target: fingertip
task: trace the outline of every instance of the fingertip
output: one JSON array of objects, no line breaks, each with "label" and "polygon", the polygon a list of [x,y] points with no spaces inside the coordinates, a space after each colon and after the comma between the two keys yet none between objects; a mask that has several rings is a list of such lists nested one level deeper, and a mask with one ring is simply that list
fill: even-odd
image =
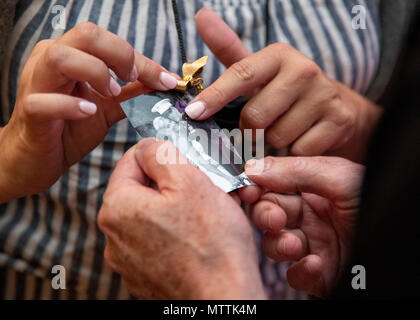
[{"label": "fingertip", "polygon": [[121,88],[121,87],[115,79],[111,76],[110,79],[109,84],[109,88],[110,96],[112,96],[116,97],[120,95],[122,89]]},{"label": "fingertip", "polygon": [[138,80],[138,73],[136,65],[134,64],[129,76],[131,82],[134,82]]},{"label": "fingertip", "polygon": [[97,108],[96,104],[93,103],[85,100],[83,100],[78,103],[80,111],[85,115],[89,116],[93,115],[97,112]]},{"label": "fingertip", "polygon": [[196,120],[201,119],[206,109],[204,102],[200,101],[195,101],[187,106],[185,110],[186,114],[192,119]]},{"label": "fingertip", "polygon": [[195,15],[196,22],[202,21],[200,20],[205,16],[210,13],[211,14],[213,13],[217,15],[218,14],[209,8],[204,6],[204,7],[199,10]]},{"label": "fingertip", "polygon": [[252,215],[252,219],[256,227],[260,229],[268,231],[274,234],[278,234],[285,227],[287,222],[287,218],[285,213],[280,207],[273,203],[269,201],[261,201],[254,206]]},{"label": "fingertip", "polygon": [[256,186],[247,186],[243,188],[239,189],[238,193],[241,200],[247,203],[251,204],[256,202],[260,197],[262,193],[262,189],[258,186],[254,185]]},{"label": "fingertip", "polygon": [[259,176],[263,175],[265,171],[269,170],[272,164],[273,160],[270,156],[265,158],[259,159],[252,159],[247,161],[245,165],[245,173],[252,179],[258,179]]},{"label": "fingertip", "polygon": [[302,256],[304,248],[302,243],[300,239],[296,236],[290,233],[284,233],[280,239],[277,244],[277,249],[279,254],[283,256],[288,260],[291,261],[295,261],[299,260]]},{"label": "fingertip", "polygon": [[159,76],[159,78],[161,85],[165,87],[168,90],[174,89],[177,85],[178,83],[178,79],[170,73],[166,72],[161,72]]},{"label": "fingertip", "polygon": [[309,255],[304,258],[304,267],[306,272],[311,275],[316,276],[320,275],[322,273],[323,263],[321,258],[317,255],[311,254],[313,255]]},{"label": "fingertip", "polygon": [[158,141],[154,138],[145,138],[141,140],[140,140],[135,147],[136,156],[139,160],[141,155],[141,154],[147,150],[151,145],[158,143]]},{"label": "fingertip", "polygon": [[313,254],[306,256],[297,262],[292,265],[287,272],[287,277],[289,284],[292,288],[312,294],[320,295],[320,291],[315,288],[316,284],[319,280],[322,274],[323,263],[321,258],[316,255]]}]

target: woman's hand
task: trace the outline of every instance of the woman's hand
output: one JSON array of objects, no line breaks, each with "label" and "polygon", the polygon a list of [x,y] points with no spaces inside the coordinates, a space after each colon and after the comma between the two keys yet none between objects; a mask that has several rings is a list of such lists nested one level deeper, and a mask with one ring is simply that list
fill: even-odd
[{"label": "woman's hand", "polygon": [[[258,267],[257,254],[250,223],[238,203],[211,182],[208,177],[179,154],[169,142],[158,142],[153,139],[143,139],[136,147],[129,150],[119,162],[111,177],[98,218],[98,224],[107,236],[108,241],[105,253],[106,262],[117,272],[121,274],[126,285],[133,294],[139,297],[149,299],[246,299],[265,298],[263,287]],[[165,165],[156,160],[160,152],[174,156],[174,163]],[[149,178],[156,182],[157,188],[149,185]]]},{"label": "woman's hand", "polygon": [[[264,158],[262,163],[248,163],[246,171],[250,178],[262,188],[250,187],[240,190],[240,197],[247,202],[254,202],[251,212],[251,218],[256,227],[266,231],[263,240],[263,249],[268,256],[278,261],[294,261],[287,273],[288,283],[296,289],[321,297],[327,297],[336,284],[349,257],[353,240],[353,233],[357,218],[361,185],[364,167],[341,158],[327,157],[296,158],[292,157],[276,158]],[[259,168],[258,175],[255,169]]]},{"label": "woman's hand", "polygon": [[64,170],[80,160],[100,143],[112,125],[125,116],[116,98],[121,92],[121,88],[109,73],[110,67],[120,79],[126,82],[140,80],[148,87],[160,90],[167,90],[175,87],[177,80],[162,67],[138,53],[123,39],[89,22],[83,22],[56,40],[44,40],[36,45],[23,70],[20,79],[16,104],[10,121],[0,132],[0,203],[20,196],[37,193],[51,186],[60,176]]},{"label": "woman's hand", "polygon": [[277,148],[289,147],[291,154],[305,156],[320,155],[330,151],[357,161],[362,161],[365,147],[372,131],[381,113],[380,108],[370,101],[338,82],[329,78],[312,60],[289,45],[282,43],[273,44],[254,54],[248,51],[234,32],[211,10],[203,8],[197,16],[197,28],[204,41],[213,52],[228,68],[224,74],[191,102],[186,111],[191,118],[200,120],[211,116],[229,102],[241,95],[247,95],[250,99],[243,109],[240,118],[240,128],[245,129],[265,129],[265,138],[273,146]]}]

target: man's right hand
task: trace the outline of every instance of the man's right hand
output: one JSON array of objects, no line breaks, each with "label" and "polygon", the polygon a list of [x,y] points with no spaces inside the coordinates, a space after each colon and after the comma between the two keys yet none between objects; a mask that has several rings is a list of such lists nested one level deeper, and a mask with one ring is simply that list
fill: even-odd
[{"label": "man's right hand", "polygon": [[111,126],[125,116],[115,96],[121,94],[121,89],[117,82],[110,76],[109,67],[121,79],[126,82],[140,80],[145,85],[153,89],[164,90],[173,89],[176,85],[176,78],[159,65],[135,51],[125,40],[89,22],[83,22],[56,40],[45,40],[38,43],[29,58],[20,77],[17,99],[11,119],[5,127],[0,129],[0,203],[21,196],[37,193],[51,186],[59,177],[65,169],[82,159],[102,141]]},{"label": "man's right hand", "polygon": [[364,167],[341,158],[325,157],[295,157],[273,158],[264,158],[261,163],[247,162],[246,173],[259,187],[250,187],[240,190],[240,197],[247,202],[255,202],[251,211],[251,218],[256,227],[266,231],[263,241],[263,248],[266,254],[277,261],[294,261],[287,274],[289,284],[296,289],[321,297],[327,297],[336,283],[349,257],[358,210],[360,190]]},{"label": "man's right hand", "polygon": [[[98,225],[107,236],[108,241],[105,253],[106,261],[116,272],[120,273],[127,287],[133,295],[146,299],[266,299],[258,266],[257,252],[250,223],[238,203],[230,196],[214,185],[206,175],[187,161],[170,142],[143,139],[136,147],[129,150],[119,162],[110,179],[98,217]],[[167,151],[167,155],[173,155],[174,164],[163,164],[158,161],[159,154],[164,155]]]}]

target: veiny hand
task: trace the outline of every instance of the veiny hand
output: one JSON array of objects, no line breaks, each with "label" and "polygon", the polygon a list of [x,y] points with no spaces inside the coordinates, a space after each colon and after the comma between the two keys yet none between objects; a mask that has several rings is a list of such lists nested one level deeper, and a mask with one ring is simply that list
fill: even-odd
[{"label": "veiny hand", "polygon": [[288,283],[294,288],[321,297],[327,297],[339,278],[349,256],[353,239],[353,232],[357,217],[360,191],[364,167],[341,158],[325,157],[315,157],[311,158],[299,157],[272,158],[264,158],[264,171],[260,174],[254,174],[255,163],[248,163],[246,171],[252,180],[263,189],[263,194],[254,187],[241,190],[240,194],[243,201],[252,202],[258,199],[251,211],[251,218],[256,227],[266,231],[263,241],[263,248],[266,254],[277,261],[296,261],[287,272]]},{"label": "veiny hand", "polygon": [[[159,298],[168,299],[243,299],[264,298],[264,293],[257,263],[257,255],[251,227],[246,216],[238,204],[232,198],[217,187],[201,171],[190,164],[160,164],[155,158],[160,147],[174,150],[175,147],[168,142],[158,142],[153,139],[144,139],[134,148],[130,149],[119,162],[110,180],[98,218],[99,226],[107,236],[108,241],[105,252],[106,261],[116,272],[120,273],[128,289],[136,296],[147,299]],[[149,177],[157,183],[157,189],[149,186]]]},{"label": "veiny hand", "polygon": [[265,129],[265,139],[273,146],[277,148],[289,147],[291,154],[303,156],[321,155],[327,151],[335,150],[336,154],[361,162],[367,142],[381,112],[379,107],[340,83],[327,77],[313,61],[286,43],[272,44],[253,55],[243,44],[238,37],[223,21],[216,13],[208,9],[203,9],[197,15],[196,21],[198,30],[204,41],[220,61],[228,68],[221,77],[206,89],[187,107],[186,111],[191,118],[200,120],[209,117],[238,96],[245,95],[251,98],[243,109],[240,118],[240,128],[245,129]]},{"label": "veiny hand", "polygon": [[112,125],[124,117],[121,107],[113,98],[121,93],[121,89],[117,82],[110,76],[109,67],[113,70],[119,78],[125,81],[134,81],[139,78],[146,85],[154,89],[165,90],[175,88],[176,80],[164,68],[139,54],[123,39],[89,22],[83,22],[56,40],[45,40],[38,43],[28,60],[21,75],[16,104],[10,122],[0,132],[0,158],[1,170],[0,174],[1,188],[0,203],[11,198],[39,192],[49,187],[57,180],[64,170],[81,159],[100,143]]}]

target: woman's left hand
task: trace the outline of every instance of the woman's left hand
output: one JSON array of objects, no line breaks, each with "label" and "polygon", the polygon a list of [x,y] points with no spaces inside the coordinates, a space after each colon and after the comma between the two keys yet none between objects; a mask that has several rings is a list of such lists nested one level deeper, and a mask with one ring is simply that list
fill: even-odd
[{"label": "woman's left hand", "polygon": [[[306,156],[319,155],[331,150],[341,148],[339,155],[360,161],[368,138],[380,114],[380,108],[344,85],[330,78],[309,58],[286,43],[273,44],[254,54],[248,51],[237,36],[215,12],[203,8],[197,16],[197,27],[204,41],[213,52],[228,68],[219,79],[197,96],[187,108],[186,112],[191,118],[199,120],[209,117],[235,98],[245,94],[250,99],[241,112],[240,123],[241,129],[265,129],[265,138],[273,146],[277,148],[289,147],[292,154]],[[206,28],[210,23],[213,28]]]}]

